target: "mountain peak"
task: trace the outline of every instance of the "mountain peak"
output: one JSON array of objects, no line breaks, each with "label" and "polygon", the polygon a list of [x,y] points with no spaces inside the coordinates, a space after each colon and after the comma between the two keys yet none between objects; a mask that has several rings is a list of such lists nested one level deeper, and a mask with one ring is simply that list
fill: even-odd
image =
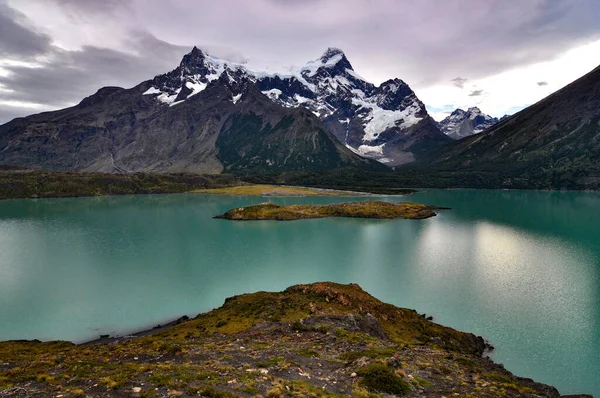
[{"label": "mountain peak", "polygon": [[188,66],[197,65],[201,63],[202,63],[206,56],[206,54],[200,49],[196,46],[194,46],[192,50],[188,53],[183,56],[180,66]]},{"label": "mountain peak", "polygon": [[402,80],[398,78],[394,78],[385,81],[379,85],[382,88],[390,88],[395,92],[397,91],[399,87],[407,86],[407,84]]},{"label": "mountain peak", "polygon": [[340,49],[335,47],[329,47],[323,54],[320,59],[324,63],[325,63],[330,60],[334,57],[340,55],[345,56],[344,52]]},{"label": "mountain peak", "polygon": [[200,49],[196,46],[195,45],[190,53],[191,54],[203,54],[202,50]]},{"label": "mountain peak", "polygon": [[464,115],[466,112],[462,109],[460,108],[458,108],[454,110],[451,114],[452,115]]},{"label": "mountain peak", "polygon": [[442,132],[454,139],[460,139],[475,134],[479,133],[490,128],[499,121],[498,119],[490,116],[482,112],[477,106],[473,107],[469,107],[466,112],[462,109],[458,108],[442,121],[438,123],[438,126]]},{"label": "mountain peak", "polygon": [[308,62],[305,66],[300,69],[303,76],[310,78],[318,74],[331,75],[344,74],[347,69],[353,71],[352,66],[346,57],[343,51],[338,48],[329,47],[321,57],[313,61]]}]

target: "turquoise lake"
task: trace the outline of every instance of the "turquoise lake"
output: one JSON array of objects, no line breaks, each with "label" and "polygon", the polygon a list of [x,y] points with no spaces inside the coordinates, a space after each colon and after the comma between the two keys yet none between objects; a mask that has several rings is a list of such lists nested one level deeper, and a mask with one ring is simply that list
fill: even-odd
[{"label": "turquoise lake", "polygon": [[[193,315],[220,306],[227,296],[261,290],[278,291],[294,284],[318,281],[355,282],[381,300],[432,315],[436,322],[483,336],[497,348],[492,357],[514,373],[556,386],[563,393],[590,393],[600,396],[600,193],[462,190],[429,190],[405,197],[382,197],[388,201],[411,201],[453,208],[427,220],[382,220],[326,219],[285,222],[266,221],[236,222],[211,219],[230,208],[263,202],[266,198],[196,195],[192,194],[0,201],[0,339],[60,339],[81,342],[106,334],[124,334],[171,320],[184,314]],[[367,198],[302,197],[268,199],[281,204],[341,202]]]}]

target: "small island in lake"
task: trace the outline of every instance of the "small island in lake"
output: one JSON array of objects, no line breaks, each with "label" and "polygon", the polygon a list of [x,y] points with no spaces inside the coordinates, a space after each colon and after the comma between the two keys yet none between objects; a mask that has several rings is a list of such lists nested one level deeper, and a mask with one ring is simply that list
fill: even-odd
[{"label": "small island in lake", "polygon": [[283,221],[318,218],[333,217],[388,219],[402,218],[409,219],[427,219],[437,214],[433,211],[445,208],[413,203],[394,203],[379,201],[364,201],[335,204],[321,205],[294,205],[284,206],[269,202],[265,203],[232,209],[221,215],[214,217],[219,219],[236,220],[274,220]]}]

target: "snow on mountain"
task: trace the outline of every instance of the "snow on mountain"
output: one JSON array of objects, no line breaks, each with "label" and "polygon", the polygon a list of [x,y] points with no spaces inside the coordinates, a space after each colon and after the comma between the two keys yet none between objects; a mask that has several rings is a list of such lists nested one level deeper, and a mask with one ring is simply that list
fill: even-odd
[{"label": "snow on mountain", "polygon": [[287,73],[269,73],[250,70],[244,65],[220,59],[206,54],[195,46],[191,53],[187,54],[176,69],[166,74],[155,77],[152,86],[143,95],[154,95],[158,101],[171,105],[177,104],[204,90],[210,83],[218,80],[232,87],[234,95],[239,94],[236,85],[252,82],[272,101],[285,107],[303,107],[308,109],[322,120],[326,128],[348,147],[361,155],[375,159],[390,165],[395,165],[411,161],[417,148],[441,144],[447,139],[438,129],[434,121],[428,115],[424,105],[406,83],[399,79],[389,80],[378,86],[366,81],[355,72],[343,51],[337,48],[330,48],[320,57],[299,68],[290,69]]},{"label": "snow on mountain", "polygon": [[488,129],[500,121],[499,119],[488,115],[484,113],[477,107],[472,107],[465,111],[459,108],[454,111],[447,117],[437,124],[440,130],[451,138],[457,140],[472,135],[477,134]]}]

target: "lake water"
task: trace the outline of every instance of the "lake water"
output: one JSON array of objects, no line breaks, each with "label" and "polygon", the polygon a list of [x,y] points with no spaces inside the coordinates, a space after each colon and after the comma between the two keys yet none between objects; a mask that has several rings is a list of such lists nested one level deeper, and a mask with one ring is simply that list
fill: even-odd
[{"label": "lake water", "polygon": [[[62,339],[80,342],[106,334],[121,334],[167,321],[184,314],[193,315],[220,306],[227,296],[261,290],[279,291],[294,284],[318,281],[355,282],[381,300],[434,316],[436,322],[481,335],[498,348],[492,357],[517,374],[558,386],[562,393],[600,393],[600,193],[454,190],[429,190],[404,198],[383,198],[390,201],[409,201],[453,207],[428,220],[382,220],[328,219],[287,222],[233,222],[211,218],[233,207],[262,202],[265,198],[208,196],[191,194],[144,196],[0,201],[0,339]],[[281,204],[340,202],[357,198],[269,198]]]}]

